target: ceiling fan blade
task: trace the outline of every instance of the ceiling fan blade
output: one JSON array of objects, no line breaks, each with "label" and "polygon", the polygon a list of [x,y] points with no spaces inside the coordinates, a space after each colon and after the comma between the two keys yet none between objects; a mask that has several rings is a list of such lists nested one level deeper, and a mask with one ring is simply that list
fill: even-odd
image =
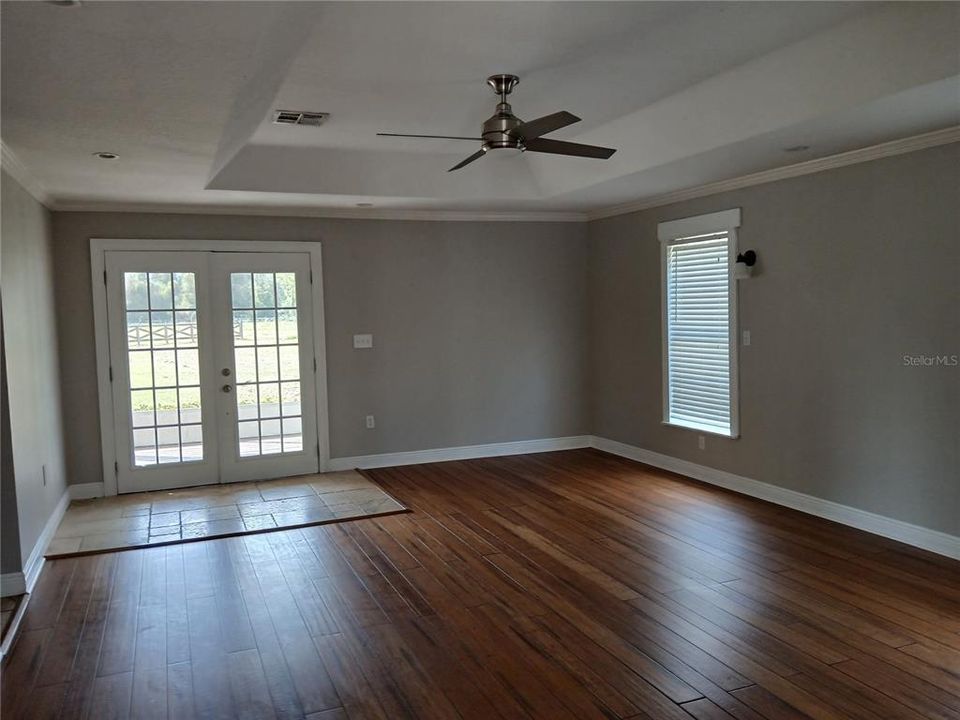
[{"label": "ceiling fan blade", "polygon": [[447,171],[450,172],[457,170],[469,164],[483,156],[485,154],[484,150],[479,150],[456,165]]},{"label": "ceiling fan blade", "polygon": [[573,156],[606,159],[612,156],[617,151],[611,148],[540,138],[524,142],[527,151]]},{"label": "ceiling fan blade", "polygon": [[428,135],[405,134],[389,133],[377,133],[378,136],[414,138],[439,139],[462,140],[467,140],[479,142],[482,142],[482,138],[476,137],[450,136]]},{"label": "ceiling fan blade", "polygon": [[571,113],[564,111],[555,113],[523,123],[514,133],[521,136],[526,140],[531,140],[554,131],[581,121],[581,119]]}]

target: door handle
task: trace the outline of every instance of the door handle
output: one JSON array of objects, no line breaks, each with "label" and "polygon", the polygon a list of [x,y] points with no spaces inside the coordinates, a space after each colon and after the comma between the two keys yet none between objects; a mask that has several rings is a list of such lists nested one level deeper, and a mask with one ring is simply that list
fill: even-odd
[{"label": "door handle", "polygon": [[226,384],[222,386],[222,391],[225,393],[230,393],[232,390],[232,385],[228,384]]}]

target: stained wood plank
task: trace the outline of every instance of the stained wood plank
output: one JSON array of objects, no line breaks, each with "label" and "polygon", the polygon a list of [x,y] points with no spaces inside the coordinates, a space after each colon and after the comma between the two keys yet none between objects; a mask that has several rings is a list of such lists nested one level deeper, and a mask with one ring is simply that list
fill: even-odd
[{"label": "stained wood plank", "polygon": [[192,669],[189,662],[174,663],[167,666],[167,701],[168,717],[186,720],[193,720],[196,716],[194,700]]},{"label": "stained wood plank", "polygon": [[218,618],[216,601],[213,595],[187,598],[188,621],[190,628],[190,648],[194,704],[197,718],[213,718],[225,720],[236,716],[236,710],[230,689],[226,652]]},{"label": "stained wood plank", "polygon": [[132,671],[95,678],[91,703],[90,717],[99,720],[127,720],[130,716],[130,707],[133,675]]},{"label": "stained wood plank", "polygon": [[237,710],[236,719],[241,720],[272,720],[276,718],[259,653],[254,649],[237,651],[229,654],[227,662],[231,688]]}]

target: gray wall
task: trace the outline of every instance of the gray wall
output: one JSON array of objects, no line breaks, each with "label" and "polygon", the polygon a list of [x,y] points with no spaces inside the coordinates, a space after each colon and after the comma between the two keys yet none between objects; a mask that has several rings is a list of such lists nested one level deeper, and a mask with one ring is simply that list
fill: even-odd
[{"label": "gray wall", "polygon": [[9,404],[7,386],[6,355],[2,332],[2,308],[0,308],[0,573],[6,574],[19,572],[22,568],[20,552],[19,527],[17,513],[15,479],[11,438]]},{"label": "gray wall", "polygon": [[[99,482],[101,478],[89,249],[90,237],[322,241],[323,249],[332,457],[584,434],[588,432],[585,390],[587,287],[586,226],[579,223],[487,223],[382,221],[128,213],[55,213],[58,325],[62,350],[62,384],[70,483]],[[374,350],[353,350],[353,333],[374,333]],[[374,413],[378,427],[366,431],[363,416]]]},{"label": "gray wall", "polygon": [[[960,534],[960,367],[905,367],[903,355],[960,355],[960,143],[589,223],[592,333],[590,375],[591,425],[594,434],[953,534]],[[658,222],[730,208],[743,207],[740,248],[757,250],[759,261],[756,277],[740,283],[740,323],[753,334],[751,346],[740,348],[741,436],[737,441],[708,437],[706,451],[697,450],[697,433],[661,425],[661,346]]]},{"label": "gray wall", "polygon": [[50,213],[3,171],[0,181],[2,214],[0,287],[2,291],[3,327],[7,383],[21,559],[26,560],[65,490],[65,474],[57,339],[53,281],[53,255]]}]

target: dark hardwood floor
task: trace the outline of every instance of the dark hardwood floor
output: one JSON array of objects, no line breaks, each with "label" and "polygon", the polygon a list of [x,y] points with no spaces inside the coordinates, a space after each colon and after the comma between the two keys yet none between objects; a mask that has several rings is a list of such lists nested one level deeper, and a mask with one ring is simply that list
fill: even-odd
[{"label": "dark hardwood floor", "polygon": [[2,672],[2,718],[174,718],[447,719],[738,718],[960,718],[960,563],[590,450],[373,470],[367,474],[413,509],[413,513],[275,533],[49,561],[29,605],[20,637]]}]

